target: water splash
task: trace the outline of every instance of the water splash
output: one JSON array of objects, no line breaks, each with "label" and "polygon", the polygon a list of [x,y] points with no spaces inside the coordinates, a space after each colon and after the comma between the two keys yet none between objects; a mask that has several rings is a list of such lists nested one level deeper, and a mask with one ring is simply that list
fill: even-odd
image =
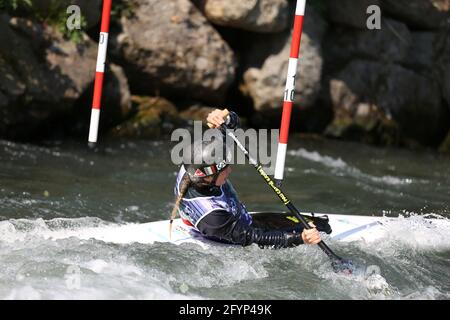
[{"label": "water splash", "polygon": [[303,158],[315,162],[319,163],[327,167],[332,169],[333,173],[337,175],[347,175],[360,180],[370,181],[375,183],[396,186],[409,185],[415,183],[428,183],[428,181],[423,179],[415,179],[407,177],[403,178],[387,175],[379,177],[364,173],[359,169],[348,164],[340,158],[335,158],[322,155],[316,151],[308,151],[305,149],[301,148],[297,150],[293,150],[288,152],[289,155]]}]

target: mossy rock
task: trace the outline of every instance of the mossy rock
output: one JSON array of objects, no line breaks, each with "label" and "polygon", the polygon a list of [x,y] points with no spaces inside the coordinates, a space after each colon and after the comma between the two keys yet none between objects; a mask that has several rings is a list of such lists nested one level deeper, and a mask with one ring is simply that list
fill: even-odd
[{"label": "mossy rock", "polygon": [[330,137],[348,139],[378,145],[398,145],[400,142],[400,133],[398,125],[392,118],[388,116],[380,109],[373,105],[364,105],[364,112],[358,109],[358,111],[353,115],[349,113],[341,111],[340,113],[335,115],[333,122],[326,128],[325,135]]},{"label": "mossy rock", "polygon": [[193,106],[192,106],[187,109],[180,112],[180,117],[188,121],[203,121],[203,123],[206,119],[208,114],[214,110],[215,110],[215,108],[204,106],[199,105],[195,105]]},{"label": "mossy rock", "polygon": [[164,98],[160,97],[132,96],[133,107],[135,110],[135,114],[128,120],[123,123],[118,125],[112,129],[110,134],[114,137],[125,138],[146,138],[153,139],[162,137],[164,135],[169,133],[178,126],[182,126],[185,125],[185,121],[179,117],[177,109],[171,102]]},{"label": "mossy rock", "polygon": [[443,153],[449,154],[450,156],[450,131],[449,131],[446,138],[444,140],[441,144],[439,148],[439,151]]}]

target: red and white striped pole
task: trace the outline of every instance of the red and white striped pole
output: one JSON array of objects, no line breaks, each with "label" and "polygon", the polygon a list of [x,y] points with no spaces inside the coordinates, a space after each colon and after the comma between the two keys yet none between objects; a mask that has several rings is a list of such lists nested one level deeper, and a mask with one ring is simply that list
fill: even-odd
[{"label": "red and white striped pole", "polygon": [[103,2],[102,19],[99,39],[99,43],[96,67],[96,72],[94,86],[94,93],[92,105],[90,125],[89,136],[88,141],[90,145],[94,145],[97,141],[100,115],[101,101],[103,84],[107,47],[112,0],[104,0]]},{"label": "red and white striped pole", "polygon": [[277,153],[274,178],[278,185],[280,185],[283,178],[288,137],[291,114],[294,99],[295,89],[295,80],[297,69],[298,60],[303,24],[304,13],[305,11],[306,0],[297,0],[291,46],[285,89],[280,134]]}]

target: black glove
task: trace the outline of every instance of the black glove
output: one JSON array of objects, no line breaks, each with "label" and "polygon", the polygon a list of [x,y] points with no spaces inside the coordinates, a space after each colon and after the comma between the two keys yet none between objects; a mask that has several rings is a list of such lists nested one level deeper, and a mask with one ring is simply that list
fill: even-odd
[{"label": "black glove", "polygon": [[238,116],[235,112],[231,111],[227,117],[225,121],[225,126],[229,129],[235,129],[239,127],[240,123],[239,117]]}]

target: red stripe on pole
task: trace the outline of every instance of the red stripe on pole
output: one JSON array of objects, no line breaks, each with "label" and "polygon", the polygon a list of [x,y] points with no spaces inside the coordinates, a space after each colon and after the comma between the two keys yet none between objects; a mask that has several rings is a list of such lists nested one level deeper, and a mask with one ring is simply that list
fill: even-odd
[{"label": "red stripe on pole", "polygon": [[104,0],[103,4],[102,19],[101,27],[100,32],[108,33],[109,32],[110,16],[111,8],[112,4],[112,0]]},{"label": "red stripe on pole", "polygon": [[279,142],[285,144],[287,144],[288,139],[290,122],[291,114],[293,103],[288,101],[284,101],[283,106],[282,118],[281,123],[281,128]]},{"label": "red stripe on pole", "polygon": [[101,105],[102,90],[104,75],[104,73],[98,72],[96,72],[95,78],[94,89],[94,93],[92,107],[94,109],[100,109]]},{"label": "red stripe on pole", "polygon": [[302,33],[303,24],[303,20],[304,16],[296,15],[295,18],[293,32],[291,47],[290,56],[292,58],[298,58],[299,53],[300,49],[300,45]]}]

